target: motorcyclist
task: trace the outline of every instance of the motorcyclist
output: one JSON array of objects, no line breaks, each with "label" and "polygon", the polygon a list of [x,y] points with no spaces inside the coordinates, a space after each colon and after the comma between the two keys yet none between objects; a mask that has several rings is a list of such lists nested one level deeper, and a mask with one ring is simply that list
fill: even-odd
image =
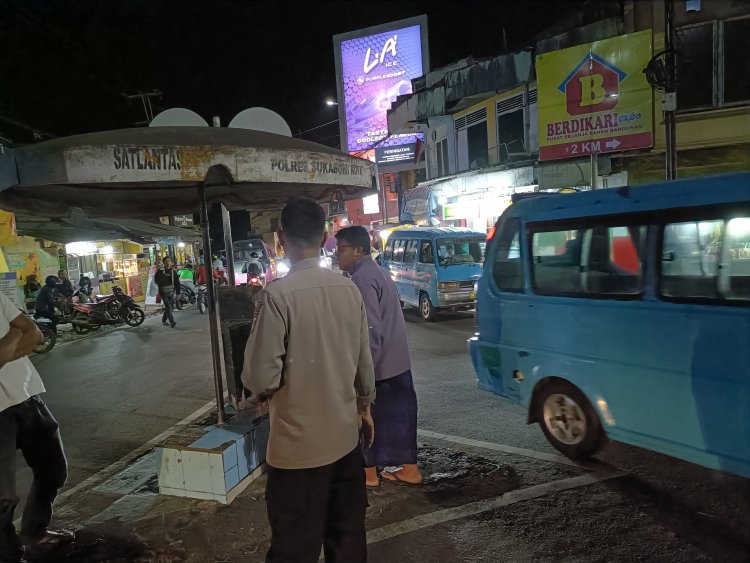
[{"label": "motorcyclist", "polygon": [[51,275],[46,277],[45,284],[39,292],[36,299],[34,318],[47,318],[51,320],[55,323],[59,322],[59,317],[56,313],[56,290],[60,280],[57,276]]},{"label": "motorcyclist", "polygon": [[71,282],[68,276],[68,272],[61,268],[58,272],[58,276],[60,282],[57,288],[58,304],[59,308],[64,316],[72,315],[72,298],[74,294],[74,290]]},{"label": "motorcyclist", "polygon": [[246,265],[246,271],[249,276],[253,275],[258,276],[262,276],[264,270],[263,265],[257,252],[251,252],[251,253]]},{"label": "motorcyclist", "polygon": [[221,285],[226,285],[227,282],[225,266],[223,261],[218,255],[214,255],[212,264],[213,274],[214,279]]},{"label": "motorcyclist", "polygon": [[225,268],[224,263],[221,258],[217,255],[212,256],[212,267],[214,270],[218,270],[223,272]]},{"label": "motorcyclist", "polygon": [[38,283],[36,274],[29,274],[26,279],[26,282],[24,288],[25,303],[27,310],[34,308],[36,298],[42,286]]},{"label": "motorcyclist", "polygon": [[81,303],[87,303],[92,301],[92,296],[93,290],[92,283],[90,277],[81,274],[78,284],[79,286],[79,295]]},{"label": "motorcyclist", "polygon": [[199,264],[198,268],[194,271],[194,283],[197,285],[206,285],[207,283],[206,269],[204,257],[200,255],[199,260]]},{"label": "motorcyclist", "polygon": [[31,274],[27,276],[25,285],[24,286],[24,294],[27,299],[35,299],[42,286],[38,283],[36,274]]}]

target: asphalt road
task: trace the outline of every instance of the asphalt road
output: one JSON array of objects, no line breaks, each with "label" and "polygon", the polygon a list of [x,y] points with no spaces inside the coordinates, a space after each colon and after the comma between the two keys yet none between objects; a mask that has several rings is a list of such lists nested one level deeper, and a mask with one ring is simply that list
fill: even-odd
[{"label": "asphalt road", "polygon": [[[472,513],[473,504],[511,491],[562,483],[583,473],[578,469],[532,457],[536,453],[555,455],[537,425],[527,426],[525,411],[505,400],[476,389],[474,374],[466,349],[466,339],[473,334],[474,320],[471,314],[446,315],[434,324],[421,321],[415,310],[405,310],[419,404],[419,429],[451,436],[451,442],[421,438],[420,463],[426,468],[427,486],[422,492],[395,493],[387,488],[371,495],[370,525],[385,535],[370,547],[371,561],[488,561],[750,561],[750,481],[711,471],[669,457],[618,444],[607,445],[594,470],[622,470],[622,477],[543,495],[496,509]],[[210,401],[213,395],[207,317],[191,309],[178,313],[178,329],[163,328],[159,319],[149,319],[141,328],[121,330],[64,346],[34,360],[48,387],[46,400],[59,420],[71,466],[69,487],[112,463]],[[432,522],[428,515],[417,530],[388,527],[410,510],[432,512],[445,508],[463,511],[443,522]],[[532,456],[505,454],[493,447],[526,449]],[[486,445],[465,448],[460,442],[470,438]]]},{"label": "asphalt road", "polygon": [[[59,423],[69,464],[68,488],[73,486],[126,455],[210,401],[214,392],[207,315],[201,315],[195,308],[174,312],[178,326],[174,329],[162,326],[160,317],[148,318],[141,327],[116,330],[62,345],[45,355],[33,357],[33,361],[44,381],[47,391],[43,397]],[[30,475],[19,455],[19,492],[24,493],[28,488]]]}]

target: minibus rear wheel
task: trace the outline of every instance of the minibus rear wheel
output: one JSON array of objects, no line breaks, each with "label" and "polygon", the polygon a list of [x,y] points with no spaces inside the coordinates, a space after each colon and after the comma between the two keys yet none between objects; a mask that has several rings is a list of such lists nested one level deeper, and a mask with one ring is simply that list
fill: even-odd
[{"label": "minibus rear wheel", "polygon": [[541,389],[539,398],[536,402],[537,408],[536,418],[539,422],[546,437],[553,446],[566,456],[572,459],[586,459],[598,451],[605,440],[601,422],[596,412],[586,397],[578,388],[563,380],[557,380],[550,383]]}]

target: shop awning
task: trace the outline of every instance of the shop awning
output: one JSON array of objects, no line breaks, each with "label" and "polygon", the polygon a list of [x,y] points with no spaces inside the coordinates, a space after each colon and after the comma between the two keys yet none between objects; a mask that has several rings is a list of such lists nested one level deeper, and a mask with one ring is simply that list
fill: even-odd
[{"label": "shop awning", "polygon": [[90,219],[84,215],[80,209],[73,209],[70,216],[53,218],[36,217],[22,213],[16,215],[16,229],[19,234],[64,243],[92,240],[107,240],[126,239],[142,244],[147,244],[162,238],[174,238],[188,242],[200,239],[200,234],[193,229],[172,226],[135,219],[100,218]]},{"label": "shop awning", "polygon": [[[220,181],[212,180],[205,190],[208,202],[221,201],[228,209],[258,209],[280,207],[291,195],[307,196],[322,202],[337,198],[352,199],[376,193],[376,176],[374,163],[343,154],[331,148],[298,139],[253,130],[203,127],[158,127],[110,131],[66,137],[5,151],[0,156],[0,208],[15,212],[22,223],[32,217],[71,218],[71,209],[77,208],[89,219],[123,218],[139,219],[155,223],[158,216],[195,212],[200,207],[196,187],[205,181],[209,168],[217,164],[222,166],[224,173]],[[37,223],[32,229],[42,229]]]}]

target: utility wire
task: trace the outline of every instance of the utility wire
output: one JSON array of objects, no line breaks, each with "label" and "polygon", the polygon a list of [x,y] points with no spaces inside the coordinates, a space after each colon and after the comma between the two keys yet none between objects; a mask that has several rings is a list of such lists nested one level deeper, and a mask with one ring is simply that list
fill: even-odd
[{"label": "utility wire", "polygon": [[331,121],[315,127],[300,132],[294,135],[294,137],[298,137],[307,133],[321,128],[330,125],[339,121],[339,119],[336,119]]}]

